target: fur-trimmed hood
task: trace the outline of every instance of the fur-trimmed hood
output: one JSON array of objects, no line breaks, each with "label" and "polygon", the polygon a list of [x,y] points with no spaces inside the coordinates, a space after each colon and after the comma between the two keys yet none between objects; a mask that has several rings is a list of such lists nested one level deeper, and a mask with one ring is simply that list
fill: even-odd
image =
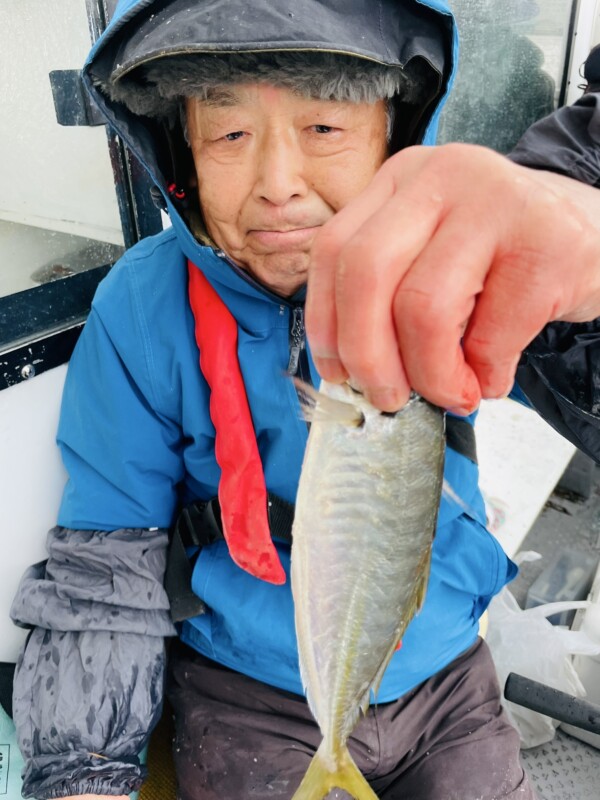
[{"label": "fur-trimmed hood", "polygon": [[153,101],[153,77],[163,59],[173,59],[173,74],[177,75],[177,64],[186,63],[193,54],[213,55],[249,52],[310,51],[325,59],[331,53],[364,58],[365,69],[379,65],[398,68],[406,74],[406,91],[394,98],[396,124],[392,136],[392,152],[410,144],[433,142],[439,112],[450,85],[456,59],[457,42],[453,19],[445,0],[265,0],[121,0],[107,29],[92,50],[83,70],[84,80],[95,101],[111,125],[141,161],[164,196],[170,215],[177,214],[166,187],[178,181],[177,171],[182,171],[182,144],[168,99],[164,98],[165,116],[161,122],[155,118],[160,104]]}]

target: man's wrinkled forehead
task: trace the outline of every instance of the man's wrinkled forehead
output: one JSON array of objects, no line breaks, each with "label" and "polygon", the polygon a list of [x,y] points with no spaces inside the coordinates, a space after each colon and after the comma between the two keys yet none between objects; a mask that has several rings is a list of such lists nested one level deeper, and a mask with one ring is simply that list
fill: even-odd
[{"label": "man's wrinkled forehead", "polygon": [[[275,95],[281,92],[288,92],[297,98],[309,102],[324,102],[319,98],[289,87],[279,86],[266,80],[254,83],[248,82],[210,87],[205,88],[205,96],[200,100],[200,105],[216,108],[231,108],[251,102],[258,89],[268,96],[269,92]],[[326,102],[344,105],[343,101],[335,101],[333,99]]]},{"label": "man's wrinkled forehead", "polygon": [[239,85],[234,86],[219,86],[207,88],[206,93],[206,97],[202,100],[203,104],[213,107],[222,107],[224,108],[237,106],[243,101],[245,93]]}]

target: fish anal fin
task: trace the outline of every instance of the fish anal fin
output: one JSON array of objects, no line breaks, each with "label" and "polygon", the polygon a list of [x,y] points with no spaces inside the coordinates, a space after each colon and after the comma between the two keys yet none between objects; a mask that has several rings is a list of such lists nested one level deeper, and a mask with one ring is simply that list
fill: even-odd
[{"label": "fish anal fin", "polygon": [[420,565],[419,570],[420,576],[416,588],[416,605],[414,613],[418,613],[421,609],[425,601],[426,594],[430,575],[431,565],[431,548],[428,548],[422,558],[422,568]]},{"label": "fish anal fin", "polygon": [[376,697],[384,674],[391,659],[398,648],[407,628],[409,623],[415,615],[421,609],[425,599],[429,578],[431,562],[431,546],[423,552],[417,570],[419,577],[415,585],[407,610],[404,620],[396,631],[396,635],[379,668],[376,675],[371,688]]},{"label": "fish anal fin", "polygon": [[340,747],[333,771],[329,767],[328,760],[323,756],[323,743],[310,763],[307,771],[299,787],[293,796],[292,800],[324,800],[332,789],[340,789],[345,791],[356,800],[378,800],[377,796],[359,770],[346,747]]}]

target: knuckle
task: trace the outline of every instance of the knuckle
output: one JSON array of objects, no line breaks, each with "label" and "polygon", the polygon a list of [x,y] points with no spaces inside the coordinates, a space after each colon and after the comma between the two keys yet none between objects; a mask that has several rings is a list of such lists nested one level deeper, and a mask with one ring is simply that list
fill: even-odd
[{"label": "knuckle", "polygon": [[431,336],[439,334],[440,328],[440,321],[447,312],[444,299],[434,292],[412,288],[401,289],[397,292],[394,307],[396,323],[400,328],[408,328],[413,331],[417,331],[423,336]]},{"label": "knuckle", "polygon": [[380,260],[374,257],[373,249],[360,241],[341,249],[338,259],[338,290],[341,295],[345,295],[348,290],[355,294],[360,293],[360,297],[377,297],[381,289],[382,279],[385,273]]},{"label": "knuckle", "polygon": [[349,374],[357,383],[361,387],[372,387],[380,384],[382,379],[380,361],[377,353],[372,351],[370,347],[366,348],[363,346],[360,351],[350,345],[348,347],[340,346],[340,354],[346,370]]}]

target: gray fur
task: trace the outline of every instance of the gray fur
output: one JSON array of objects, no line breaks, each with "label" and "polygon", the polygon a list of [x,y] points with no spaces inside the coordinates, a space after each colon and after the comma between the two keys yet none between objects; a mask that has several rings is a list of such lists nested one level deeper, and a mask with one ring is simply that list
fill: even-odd
[{"label": "gray fur", "polygon": [[116,81],[99,85],[112,100],[124,103],[135,114],[160,118],[176,118],[181,97],[196,97],[208,103],[214,102],[220,88],[242,83],[263,82],[289,89],[302,96],[320,99],[362,103],[370,103],[400,95],[404,102],[419,103],[422,98],[423,84],[418,75],[412,75],[399,67],[384,65],[362,58],[335,53],[325,53],[310,51],[278,51],[255,53],[203,54],[163,57],[135,69]]}]

